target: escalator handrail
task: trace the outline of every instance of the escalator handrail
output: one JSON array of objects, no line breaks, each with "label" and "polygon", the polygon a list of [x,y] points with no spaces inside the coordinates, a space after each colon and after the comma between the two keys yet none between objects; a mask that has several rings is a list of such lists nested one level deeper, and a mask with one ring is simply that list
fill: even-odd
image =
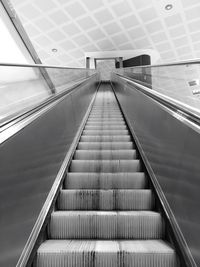
[{"label": "escalator handrail", "polygon": [[10,63],[0,62],[0,68],[1,66],[4,67],[24,67],[31,68],[29,67],[34,68],[47,68],[60,69],[64,69],[71,70],[69,69],[76,70],[84,70],[93,72],[97,72],[96,71],[95,69],[82,68],[78,68],[65,66],[52,65],[38,64],[27,64],[23,63],[25,64],[17,63]]},{"label": "escalator handrail", "polygon": [[186,105],[183,103],[178,103],[179,101],[173,99],[160,93],[148,88],[147,86],[141,84],[140,81],[138,81],[135,79],[130,78],[117,73],[113,73],[118,76],[130,84],[134,86],[134,90],[135,89],[141,92],[151,98],[155,100],[166,107],[169,108],[175,112],[179,115],[200,126],[200,111],[198,116],[195,112],[193,112],[188,110]]},{"label": "escalator handrail", "polygon": [[[47,108],[55,104],[71,93],[75,90],[79,88],[79,86],[83,84],[89,82],[87,81],[93,78],[98,74],[96,72],[89,77],[83,79],[74,85],[73,85],[62,92],[58,93],[59,94],[51,95],[50,97],[39,104],[33,106],[27,110],[20,113],[13,114],[12,117],[0,124],[0,134],[4,132],[10,128],[19,124],[23,121],[22,125],[17,127],[17,131],[21,130],[21,128],[23,128],[33,121],[32,117],[36,117],[40,116],[44,113],[45,113]],[[12,136],[15,132],[16,131],[8,131],[8,134],[4,133],[4,135],[2,139],[0,139],[0,143],[4,142],[6,140]]]},{"label": "escalator handrail", "polygon": [[127,70],[129,70],[127,69],[142,68],[150,68],[165,67],[179,66],[193,64],[200,64],[200,59],[192,59],[190,60],[176,61],[169,63],[160,64],[144,65],[139,66],[127,67],[122,68]]}]

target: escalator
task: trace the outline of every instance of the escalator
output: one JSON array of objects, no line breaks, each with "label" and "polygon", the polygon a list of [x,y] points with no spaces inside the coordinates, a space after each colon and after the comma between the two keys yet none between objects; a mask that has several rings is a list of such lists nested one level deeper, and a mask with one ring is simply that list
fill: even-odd
[{"label": "escalator", "polygon": [[174,267],[180,265],[174,248],[166,237],[166,226],[162,215],[157,207],[154,194],[149,184],[149,178],[145,171],[136,146],[127,125],[114,94],[109,84],[101,84],[95,100],[71,163],[66,177],[56,203],[56,209],[52,212],[48,226],[48,237],[38,248],[34,266],[39,267],[87,267],[109,267],[113,266],[124,267],[132,266],[141,267]]}]

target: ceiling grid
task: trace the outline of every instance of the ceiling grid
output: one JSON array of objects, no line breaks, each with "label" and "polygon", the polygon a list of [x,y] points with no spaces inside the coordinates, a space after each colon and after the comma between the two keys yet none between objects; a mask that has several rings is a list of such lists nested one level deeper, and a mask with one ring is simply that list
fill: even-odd
[{"label": "ceiling grid", "polygon": [[[84,53],[88,52],[110,50],[148,49],[153,49],[159,52],[161,57],[160,62],[164,62],[192,59],[200,57],[200,0],[95,0],[10,0],[20,19],[38,54],[44,64],[62,65],[66,65],[74,67],[85,67]],[[174,7],[170,10],[166,10],[165,6],[170,3]],[[54,47],[58,50],[55,52],[51,51]]]},{"label": "ceiling grid", "polygon": [[[131,1],[131,0],[129,1],[133,6],[134,13],[139,23],[140,24],[130,30],[129,33],[134,41],[136,48],[136,49],[147,48],[151,48],[155,49],[154,45],[151,40],[150,35],[147,29],[146,30],[146,25],[147,25],[140,16],[139,14],[145,11],[149,9],[147,8],[151,8],[151,4],[150,6],[151,1],[145,1],[146,5],[143,4],[144,1],[140,1],[136,0],[137,1]],[[152,21],[151,18],[149,23],[153,22]],[[135,4],[135,9],[134,7]],[[132,32],[132,36],[131,34]]]},{"label": "ceiling grid", "polygon": [[[101,48],[101,45],[99,45],[98,50],[108,50],[110,47],[110,50],[114,49],[118,49],[117,48],[113,42],[109,35],[104,29],[102,25],[104,25],[105,22],[108,23],[110,22],[110,19],[107,15],[107,20],[106,18],[104,23],[104,20],[98,21],[98,20],[95,15],[99,13],[96,13],[96,12],[91,14],[92,19],[93,19],[97,26],[101,31],[104,35],[104,37],[99,39],[97,39],[96,43],[97,45],[103,41],[107,40],[106,41],[107,44],[108,42],[108,46],[107,46],[104,44]],[[105,7],[98,9],[98,12],[106,11],[108,12],[106,8],[105,10]],[[99,20],[103,18],[100,16],[98,16]],[[90,33],[90,30],[89,32],[86,33]],[[94,42],[93,38],[92,41]]]},{"label": "ceiling grid", "polygon": [[[190,35],[190,31],[188,27],[188,24],[185,25],[186,33],[186,37],[187,35],[186,39],[188,37],[189,44],[189,48],[187,54],[188,52],[191,53],[187,56],[190,57],[191,57],[192,54],[192,58],[195,58],[196,57],[194,48],[193,45],[192,39]],[[181,14],[181,16],[184,22],[186,19],[187,10],[188,11],[192,10],[189,8],[190,9],[186,10],[186,12]],[[193,8],[196,10],[194,11],[198,10],[199,7],[200,9],[200,6],[196,6],[192,8],[193,10]],[[193,17],[190,17],[190,20],[193,20]],[[198,18],[199,17],[200,11],[199,9]],[[193,49],[190,50],[190,47],[192,47]],[[200,26],[200,22],[199,20],[199,24]],[[185,43],[184,41],[183,44]]]},{"label": "ceiling grid", "polygon": [[[122,33],[126,36],[126,40],[124,40],[124,42],[120,44],[116,45],[116,49],[118,50],[122,49],[123,51],[123,49],[128,50],[130,49],[131,50],[135,48],[135,46],[132,42],[132,40],[128,33],[126,33],[128,32],[123,30],[124,28],[124,26],[121,22],[121,28],[118,22],[118,27],[121,29]],[[113,16],[114,18],[115,16],[115,20],[117,20],[116,16],[113,9],[112,10],[112,5],[111,5],[106,1],[104,2],[107,9],[109,9],[109,10]],[[119,20],[121,21],[122,20],[128,16],[133,15],[131,14],[122,14],[122,15]],[[119,5],[121,1],[118,1]],[[118,32],[115,34],[119,34]],[[109,50],[108,48],[107,50]],[[115,2],[116,4],[116,1]]]}]

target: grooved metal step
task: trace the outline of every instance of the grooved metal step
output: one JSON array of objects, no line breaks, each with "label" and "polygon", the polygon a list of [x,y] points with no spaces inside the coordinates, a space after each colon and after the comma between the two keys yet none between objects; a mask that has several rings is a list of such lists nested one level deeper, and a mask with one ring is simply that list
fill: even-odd
[{"label": "grooved metal step", "polygon": [[92,112],[96,111],[103,112],[110,111],[112,112],[116,112],[114,111],[120,112],[120,111],[119,107],[115,106],[113,104],[109,106],[108,105],[104,105],[100,106],[94,105],[91,111]]},{"label": "grooved metal step", "polygon": [[91,189],[85,190],[81,189],[81,190],[77,189],[71,190],[61,190],[58,200],[58,209],[61,210],[152,210],[154,206],[154,200],[153,195],[151,190],[147,189],[126,190],[122,189],[114,190],[113,189],[107,190],[97,190]]},{"label": "grooved metal step", "polygon": [[112,121],[113,124],[117,123],[115,124],[120,123],[125,123],[124,119],[121,119],[123,118],[113,120],[111,119],[96,119],[88,118],[87,123],[111,123]]},{"label": "grooved metal step", "polygon": [[112,125],[116,126],[118,125],[122,126],[120,125],[124,126],[125,124],[125,122],[121,121],[115,122],[111,121],[109,122],[95,121],[93,122],[88,122],[87,121],[86,126],[107,126]]},{"label": "grooved metal step", "polygon": [[117,115],[119,116],[115,115],[92,115],[88,118],[98,120],[119,120],[117,119],[122,120],[123,118],[123,116]]},{"label": "grooved metal step", "polygon": [[86,125],[84,129],[87,130],[125,130],[127,129],[126,125],[104,125],[94,126]]},{"label": "grooved metal step", "polygon": [[99,117],[103,117],[103,118],[107,117],[111,117],[122,118],[122,115],[119,113],[93,113],[90,115],[90,119],[91,118],[97,117],[95,118]]},{"label": "grooved metal step", "polygon": [[99,105],[94,103],[94,105],[92,109],[93,110],[120,110],[118,105],[116,103],[116,105],[113,103],[109,105],[107,102],[107,104]]},{"label": "grooved metal step", "polygon": [[109,267],[115,267],[119,266],[126,267],[177,267],[178,264],[175,252],[169,244],[161,240],[124,240],[120,241],[100,240],[50,240],[43,243],[40,247],[37,254],[37,267]]},{"label": "grooved metal step", "polygon": [[123,118],[122,114],[118,113],[119,114],[100,113],[96,114],[98,113],[91,113],[89,117],[90,118]]},{"label": "grooved metal step", "polygon": [[[117,114],[114,114],[110,112],[106,112],[108,113],[101,113],[97,114],[96,115],[101,116],[107,116],[114,115],[115,116],[116,115],[118,117],[124,118],[122,114],[120,113],[122,112],[117,112]],[[88,118],[88,120],[91,116],[95,115],[94,113],[91,112]]]},{"label": "grooved metal step", "polygon": [[83,132],[82,136],[87,135],[96,135],[94,136],[99,135],[129,135],[129,134],[128,130],[83,130]]},{"label": "grooved metal step", "polygon": [[131,137],[129,135],[119,136],[91,136],[87,135],[89,136],[82,136],[80,140],[80,142],[125,142],[123,141],[129,142],[131,141]]},{"label": "grooved metal step", "polygon": [[90,116],[95,115],[99,115],[101,116],[104,115],[102,116],[107,115],[113,115],[122,116],[121,112],[119,111],[92,111],[90,114]]},{"label": "grooved metal step", "polygon": [[70,171],[73,172],[101,172],[105,173],[124,172],[139,172],[141,169],[141,165],[139,160],[72,160],[72,162],[70,166]]},{"label": "grooved metal step", "polygon": [[76,150],[74,157],[75,160],[111,160],[118,159],[122,160],[127,159],[135,159],[137,158],[137,154],[136,150]]},{"label": "grooved metal step", "polygon": [[93,114],[101,114],[99,115],[106,114],[117,114],[122,115],[120,111],[121,110],[115,109],[117,110],[111,109],[107,109],[107,110],[104,108],[100,108],[102,109],[95,109],[97,110],[93,109],[92,110],[90,114],[90,115]]},{"label": "grooved metal step", "polygon": [[133,173],[68,173],[64,184],[65,188],[70,189],[128,189],[140,189],[147,188],[147,180],[145,174],[142,172],[135,172]]},{"label": "grooved metal step", "polygon": [[131,142],[97,142],[79,142],[78,147],[79,150],[88,150],[86,149],[93,150],[111,150],[115,150],[124,149],[122,150],[128,149],[132,149],[134,148],[134,144]]},{"label": "grooved metal step", "polygon": [[57,211],[52,213],[49,228],[50,238],[55,239],[124,239],[160,239],[163,237],[164,229],[164,224],[160,213],[149,211],[118,211],[120,212],[112,211]]}]

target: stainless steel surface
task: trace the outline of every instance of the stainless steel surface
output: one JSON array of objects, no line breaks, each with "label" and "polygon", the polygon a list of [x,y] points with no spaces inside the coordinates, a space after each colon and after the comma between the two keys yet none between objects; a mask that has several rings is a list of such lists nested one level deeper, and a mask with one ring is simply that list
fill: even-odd
[{"label": "stainless steel surface", "polygon": [[[154,195],[149,183],[149,179],[148,175],[144,175],[144,171],[142,161],[137,153],[136,159],[112,159],[112,153],[118,151],[119,146],[125,148],[127,144],[127,140],[110,140],[111,134],[107,140],[107,135],[104,134],[104,129],[115,129],[122,126],[116,124],[102,124],[102,118],[97,117],[93,124],[99,123],[96,131],[98,131],[98,136],[105,140],[81,140],[77,146],[76,152],[80,151],[85,153],[85,155],[95,147],[93,151],[97,156],[101,152],[101,157],[95,160],[86,158],[81,153],[79,160],[73,158],[67,172],[64,185],[60,192],[55,210],[53,210],[49,221],[47,235],[45,239],[39,247],[37,251],[37,255],[35,259],[35,266],[40,267],[47,267],[51,266],[60,267],[88,266],[105,267],[127,266],[148,267],[176,267],[180,266],[176,251],[170,239],[166,238],[166,229],[163,214],[160,210],[157,205],[152,205],[151,197],[146,198],[146,192]],[[95,113],[107,115],[116,114],[121,121],[123,120],[128,133],[122,133],[120,137],[130,137],[130,142],[131,146],[128,151],[135,151],[135,144],[131,136],[123,116],[119,108],[115,97],[109,83],[102,84],[96,96],[89,118]],[[89,132],[84,136],[94,138]],[[88,123],[87,121],[84,129],[88,128]],[[112,117],[108,120],[112,121]],[[72,179],[69,181],[70,175]],[[138,180],[139,176],[142,180]]]},{"label": "stainless steel surface", "polygon": [[[10,267],[15,266],[26,243],[43,205],[52,186],[66,154],[71,144],[95,91],[95,77],[90,84],[84,84],[84,86],[78,88],[72,93],[51,109],[20,131],[15,134],[0,146],[0,210],[1,214],[0,227],[0,234],[1,238],[0,247],[0,266]],[[78,108],[78,112],[74,111]]]},{"label": "stainless steel surface", "polygon": [[128,117],[131,124],[136,134],[144,152],[162,189],[191,252],[197,265],[200,266],[200,210],[199,208],[200,198],[200,136],[198,132],[174,116],[164,108],[159,103],[140,92],[136,90],[129,84],[123,82],[119,77],[113,76],[113,80],[118,99]]},{"label": "stainless steel surface", "polygon": [[80,138],[82,131],[87,119],[91,109],[95,96],[96,95],[94,95],[89,106],[87,111],[77,132],[71,145],[70,146],[68,151],[65,157],[54,182],[46,200],[42,208],[35,224],[27,242],[25,246],[17,264],[16,267],[26,267],[30,260],[31,255],[34,254],[34,251],[36,243],[37,243],[43,227],[44,227],[45,222],[47,219],[47,217],[53,208],[54,202],[58,195],[59,191],[62,186],[62,184],[66,174],[66,170],[68,167],[76,148],[78,142]]}]

